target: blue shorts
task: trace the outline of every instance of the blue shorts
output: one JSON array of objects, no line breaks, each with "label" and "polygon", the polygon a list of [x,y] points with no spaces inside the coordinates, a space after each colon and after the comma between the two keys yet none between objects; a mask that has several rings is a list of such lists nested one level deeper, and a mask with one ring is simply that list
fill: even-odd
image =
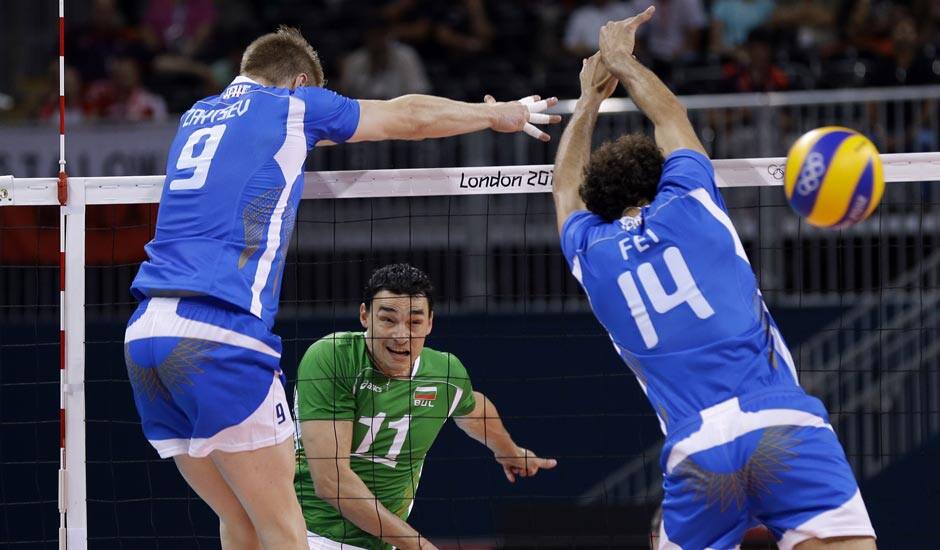
[{"label": "blue shorts", "polygon": [[246,312],[209,298],[151,298],[142,301],[129,322],[125,335],[125,360],[144,434],[162,458],[183,454],[201,458],[216,450],[231,452],[248,451],[277,444],[293,436],[293,428],[280,371],[280,340],[257,318]]},{"label": "blue shorts", "polygon": [[748,528],[764,524],[777,539],[779,548],[786,550],[807,539],[851,536],[874,537],[874,532],[855,479],[841,446],[826,418],[803,410],[776,407],[783,403],[748,403],[743,412],[737,399],[732,399],[702,412],[701,427],[664,449],[664,485],[663,520],[660,529],[660,548],[721,549],[737,547]]}]

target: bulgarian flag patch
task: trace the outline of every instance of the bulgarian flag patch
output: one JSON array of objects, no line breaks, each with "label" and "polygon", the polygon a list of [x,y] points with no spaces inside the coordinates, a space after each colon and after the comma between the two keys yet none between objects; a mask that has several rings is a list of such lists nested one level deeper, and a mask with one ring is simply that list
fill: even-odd
[{"label": "bulgarian flag patch", "polygon": [[426,386],[424,387],[416,387],[414,394],[414,400],[431,401],[435,401],[437,396],[437,386]]}]

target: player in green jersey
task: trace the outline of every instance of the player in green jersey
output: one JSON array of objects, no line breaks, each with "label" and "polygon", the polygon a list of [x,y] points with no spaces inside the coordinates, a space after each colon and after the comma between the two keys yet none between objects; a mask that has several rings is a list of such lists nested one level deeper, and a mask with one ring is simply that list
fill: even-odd
[{"label": "player in green jersey", "polygon": [[473,389],[465,368],[454,355],[423,347],[433,323],[430,279],[421,270],[403,263],[378,268],[369,279],[359,313],[364,332],[334,333],[315,342],[305,354],[299,367],[295,405],[302,445],[298,445],[295,488],[306,520],[310,549],[340,549],[435,548],[406,522],[411,509],[426,455],[446,420],[453,417],[462,430],[491,449],[510,483],[556,465],[556,460],[541,458],[514,443],[491,401]]}]

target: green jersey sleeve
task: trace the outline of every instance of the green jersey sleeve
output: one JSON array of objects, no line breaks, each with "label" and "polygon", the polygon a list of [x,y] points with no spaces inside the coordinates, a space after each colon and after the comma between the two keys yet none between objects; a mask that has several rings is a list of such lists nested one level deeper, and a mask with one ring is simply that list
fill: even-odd
[{"label": "green jersey sleeve", "polygon": [[296,389],[298,421],[317,420],[355,420],[355,399],[354,390],[356,373],[352,371],[348,358],[349,352],[348,347],[342,338],[331,335],[319,340],[309,347],[299,365]]},{"label": "green jersey sleeve", "polygon": [[464,416],[471,413],[476,406],[476,402],[470,378],[465,367],[457,357],[448,353],[446,357],[448,361],[449,371],[451,380],[460,387],[461,391],[455,408],[451,416],[457,417]]}]

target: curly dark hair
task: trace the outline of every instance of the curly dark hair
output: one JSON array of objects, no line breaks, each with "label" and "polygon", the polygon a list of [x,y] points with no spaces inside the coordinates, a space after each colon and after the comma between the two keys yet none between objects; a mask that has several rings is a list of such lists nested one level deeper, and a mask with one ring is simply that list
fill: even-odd
[{"label": "curly dark hair", "polygon": [[585,178],[579,189],[579,193],[588,210],[609,222],[621,218],[626,208],[651,202],[656,193],[664,162],[663,154],[651,138],[641,134],[627,134],[612,142],[606,142],[592,154],[585,171]]},{"label": "curly dark hair", "polygon": [[428,275],[420,269],[405,263],[398,263],[384,266],[373,271],[363,291],[363,302],[366,306],[367,310],[371,309],[373,299],[378,292],[386,290],[394,294],[410,296],[424,296],[428,299],[429,312],[433,310],[433,300],[432,296],[433,286]]}]

